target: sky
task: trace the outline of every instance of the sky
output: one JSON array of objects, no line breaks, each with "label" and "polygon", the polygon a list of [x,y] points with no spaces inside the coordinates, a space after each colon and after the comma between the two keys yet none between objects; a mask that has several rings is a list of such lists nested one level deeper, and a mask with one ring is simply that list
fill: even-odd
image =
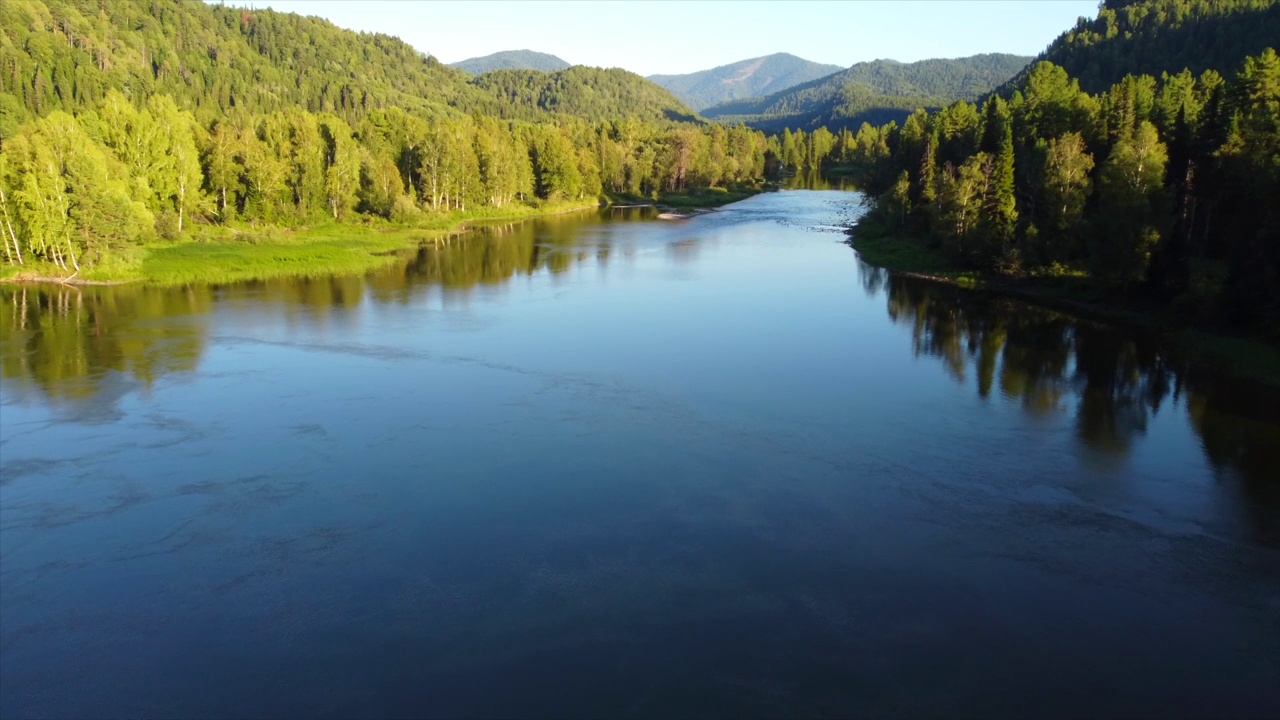
[{"label": "sky", "polygon": [[529,49],[556,55],[573,64],[624,68],[643,75],[688,73],[776,52],[787,52],[812,61],[844,66],[885,57],[906,62],[932,58],[950,58],[989,52],[1035,55],[1082,16],[1093,17],[1097,11],[1097,0],[968,0],[826,1],[721,0],[696,2],[665,0],[500,0],[236,0],[225,4],[320,16],[343,28],[394,35],[447,63],[504,50]]}]

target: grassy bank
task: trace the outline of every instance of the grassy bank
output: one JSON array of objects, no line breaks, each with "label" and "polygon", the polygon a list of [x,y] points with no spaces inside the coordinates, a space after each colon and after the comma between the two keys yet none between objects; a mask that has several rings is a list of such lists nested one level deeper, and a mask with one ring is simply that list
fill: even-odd
[{"label": "grassy bank", "polygon": [[[574,202],[510,208],[486,208],[481,212],[435,214],[412,224],[371,223],[353,224],[328,223],[302,228],[239,228],[201,227],[194,232],[192,239],[169,243],[156,243],[120,250],[76,274],[70,282],[87,284],[141,282],[158,285],[197,283],[217,284],[288,277],[318,277],[362,274],[395,261],[399,251],[464,230],[472,224],[515,220],[595,208],[595,202]],[[25,265],[0,267],[0,282],[59,282],[69,274],[49,264],[29,263]]]},{"label": "grassy bank", "polygon": [[958,269],[944,255],[917,239],[855,228],[851,231],[850,244],[865,262],[908,276],[971,290],[1010,296],[1077,315],[1110,322],[1155,333],[1170,341],[1195,362],[1213,365],[1216,369],[1231,375],[1280,388],[1280,346],[1266,340],[1206,326],[1182,309],[1195,301],[1169,305],[1123,298],[1095,283],[1084,272],[1062,269],[1051,272],[1033,272],[1024,277],[1012,278]]},{"label": "grassy bank", "polygon": [[713,208],[739,201],[755,195],[765,190],[763,185],[742,185],[725,188],[702,188],[658,193],[656,197],[651,196],[605,193],[609,203],[615,205],[652,205],[662,208],[668,208],[678,211],[684,211],[701,208]]}]

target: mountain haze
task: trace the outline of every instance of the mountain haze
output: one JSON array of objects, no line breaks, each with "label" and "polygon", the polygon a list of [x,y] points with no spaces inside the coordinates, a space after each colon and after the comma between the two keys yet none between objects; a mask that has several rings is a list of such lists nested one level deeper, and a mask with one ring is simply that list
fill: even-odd
[{"label": "mountain haze", "polygon": [[484,56],[471,58],[449,64],[449,66],[474,75],[478,75],[496,70],[530,70],[552,72],[568,69],[572,64],[554,55],[524,49],[520,50],[503,51]]},{"label": "mountain haze", "polygon": [[693,73],[673,75],[650,75],[650,80],[667,89],[693,109],[700,110],[720,103],[772,94],[841,71],[841,66],[815,63],[786,53],[776,53],[771,55],[745,60]]},{"label": "mountain haze", "polygon": [[730,121],[741,120],[754,127],[777,131],[785,127],[810,129],[825,125],[831,129],[859,126],[864,121],[876,124],[902,119],[918,107],[940,107],[956,100],[975,100],[1008,80],[1025,67],[1032,58],[1006,54],[982,54],[964,58],[927,60],[911,63],[883,60],[859,63],[845,70],[768,96],[720,104],[703,110],[705,117]]}]

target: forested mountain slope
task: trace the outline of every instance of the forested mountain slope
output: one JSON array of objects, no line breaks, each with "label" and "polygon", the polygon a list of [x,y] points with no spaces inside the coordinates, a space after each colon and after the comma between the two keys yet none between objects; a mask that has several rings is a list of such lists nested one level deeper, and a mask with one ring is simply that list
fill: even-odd
[{"label": "forested mountain slope", "polygon": [[0,5],[0,92],[11,97],[0,104],[17,105],[35,117],[56,109],[71,111],[100,104],[112,88],[136,98],[164,92],[205,120],[235,108],[261,113],[296,106],[312,112],[333,112],[350,119],[373,108],[395,106],[418,111],[451,104],[465,108],[484,105],[486,97],[468,85],[468,76],[416,51],[401,40],[384,35],[345,31],[322,19],[266,10],[248,10],[204,3],[157,0],[7,0]]},{"label": "forested mountain slope", "polygon": [[569,68],[572,64],[554,55],[523,49],[521,50],[503,51],[484,56],[476,57],[449,64],[449,66],[474,75],[478,75],[498,70],[533,70],[547,72],[553,72]]},{"label": "forested mountain slope", "polygon": [[[1145,74],[1157,77],[1166,72],[1175,74],[1187,68],[1196,75],[1210,69],[1226,73],[1239,67],[1246,57],[1259,55],[1265,48],[1280,45],[1280,3],[1276,0],[1105,0],[1095,19],[1081,18],[1075,27],[1059,36],[1037,59],[1051,62],[1065,69],[1088,92],[1102,92],[1129,74]],[[1000,91],[1007,96],[1020,82],[1026,70]]]},{"label": "forested mountain slope", "polygon": [[581,66],[575,66],[565,70],[551,73],[528,70],[498,70],[476,77],[472,82],[474,87],[480,89],[503,117],[517,119],[533,119],[544,113],[561,113],[594,120],[614,119],[632,116],[651,121],[693,121],[697,119],[693,112],[666,90],[639,75],[617,68],[605,69]]},{"label": "forested mountain slope", "polygon": [[760,132],[705,123],[658,85],[627,71],[577,67],[553,73],[504,70],[474,78],[420,54],[396,38],[345,31],[317,18],[169,0],[0,0],[0,251],[6,271],[69,278],[96,267],[136,267],[144,248],[156,241],[227,240],[276,228],[351,221],[417,226],[466,215],[520,212],[566,203],[595,204],[603,193],[652,197],[671,192],[760,184],[769,166],[770,144]]},{"label": "forested mountain slope", "polygon": [[[373,109],[395,107],[424,116],[470,113],[522,119],[550,118],[550,113],[572,113],[593,120],[637,115],[648,120],[688,117],[692,114],[664,90],[630,73],[585,68],[548,78],[505,76],[480,82],[391,36],[347,31],[321,19],[279,12],[164,0],[4,0],[0,10],[0,138],[22,122],[57,109],[73,112],[101,104],[111,89],[135,99],[163,93],[205,123],[235,109],[261,114],[294,107],[315,113],[331,112],[353,123]],[[506,89],[515,104],[508,103],[496,89]]]},{"label": "forested mountain slope", "polygon": [[703,114],[712,119],[743,119],[751,126],[766,129],[827,127],[833,130],[845,127],[856,127],[865,121],[875,124],[901,119],[918,107],[939,107],[956,100],[974,100],[1006,81],[1024,67],[1030,58],[1005,54],[983,54],[959,59],[934,59],[910,63],[881,60],[856,64],[845,70],[767,97],[719,105],[705,110]]},{"label": "forested mountain slope", "polygon": [[785,53],[776,53],[771,55],[745,60],[693,73],[669,75],[651,75],[648,79],[669,90],[679,99],[695,110],[701,110],[721,103],[769,95],[841,71],[841,66],[816,63]]}]

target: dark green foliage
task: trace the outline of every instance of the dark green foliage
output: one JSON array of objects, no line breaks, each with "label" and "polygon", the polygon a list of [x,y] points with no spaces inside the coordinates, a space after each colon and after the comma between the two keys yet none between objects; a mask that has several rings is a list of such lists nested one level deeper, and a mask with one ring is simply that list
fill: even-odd
[{"label": "dark green foliage", "polygon": [[935,59],[906,64],[883,60],[856,64],[841,72],[765,97],[722,104],[705,110],[703,114],[712,119],[741,119],[751,126],[770,131],[780,131],[784,127],[811,129],[824,125],[832,130],[858,127],[864,122],[884,124],[892,120],[901,123],[911,111],[921,107],[938,108],[957,100],[975,100],[1011,77],[1025,66],[1029,58],[1003,54],[984,54],[960,59]]},{"label": "dark green foliage", "polygon": [[397,106],[417,111],[483,102],[483,97],[468,85],[468,75],[441,64],[394,37],[345,31],[319,18],[193,2],[162,2],[155,0],[9,0],[0,4],[0,92],[17,96],[28,113],[38,116],[57,109],[73,112],[101,104],[110,90],[118,90],[136,103],[155,94],[165,94],[206,122],[232,109],[263,113],[291,107],[355,118],[375,107]]},{"label": "dark green foliage", "polygon": [[815,63],[784,52],[741,61],[698,72],[676,75],[651,75],[648,79],[667,89],[688,106],[699,111],[719,104],[771,95],[843,70],[840,66]]},{"label": "dark green foliage", "polygon": [[[1280,60],[1271,49],[1245,60],[1229,82],[1212,70],[1199,75],[1126,76],[1098,97],[1087,94],[1059,68],[1045,61],[1032,68],[1008,103],[994,95],[981,110],[962,102],[932,114],[917,111],[900,129],[885,127],[890,153],[855,152],[851,157],[872,193],[879,195],[876,224],[889,230],[904,229],[919,234],[961,266],[1013,274],[1063,274],[1086,269],[1097,284],[1130,296],[1140,292],[1160,301],[1193,308],[1202,316],[1245,323],[1271,333],[1280,333],[1280,166]],[[1194,265],[1225,260],[1229,271],[1221,288],[1198,287],[1191,274]]]},{"label": "dark green foliage", "polygon": [[695,115],[668,91],[633,73],[620,69],[605,69],[577,66],[562,71],[549,73],[527,70],[499,70],[476,77],[473,84],[491,99],[491,113],[510,119],[534,120],[555,113],[600,120],[632,116],[649,121],[695,121]]},{"label": "dark green foliage", "polygon": [[[552,75],[520,70],[515,77],[477,79],[421,53],[395,37],[343,30],[320,18],[194,2],[150,0],[6,0],[0,8],[0,133],[10,133],[21,121],[59,109],[73,113],[100,105],[114,89],[136,104],[155,94],[165,94],[205,124],[234,110],[263,114],[291,108],[336,115],[353,124],[372,110],[396,107],[424,116],[481,114],[534,121],[551,119],[553,114],[570,114],[598,121],[632,114],[650,121],[694,120],[693,114],[663,89],[627,71],[578,68]],[[518,77],[523,72],[543,80]]]},{"label": "dark green foliage", "polygon": [[471,58],[448,65],[472,75],[478,75],[498,70],[531,70],[547,72],[553,72],[568,69],[571,64],[554,55],[523,49],[525,50],[503,51],[484,56]]},{"label": "dark green foliage", "polygon": [[[1206,70],[1220,70],[1239,67],[1246,57],[1260,54],[1265,48],[1276,46],[1280,33],[1280,3],[1275,0],[1106,0],[1095,19],[1080,18],[1075,27],[1058,37],[1038,59],[1054,63],[1078,80],[1086,91],[1099,94],[1128,75],[1149,75],[1155,77],[1188,69],[1197,76]],[[1002,88],[1001,93],[1007,95],[1023,83],[1019,76]]]}]

